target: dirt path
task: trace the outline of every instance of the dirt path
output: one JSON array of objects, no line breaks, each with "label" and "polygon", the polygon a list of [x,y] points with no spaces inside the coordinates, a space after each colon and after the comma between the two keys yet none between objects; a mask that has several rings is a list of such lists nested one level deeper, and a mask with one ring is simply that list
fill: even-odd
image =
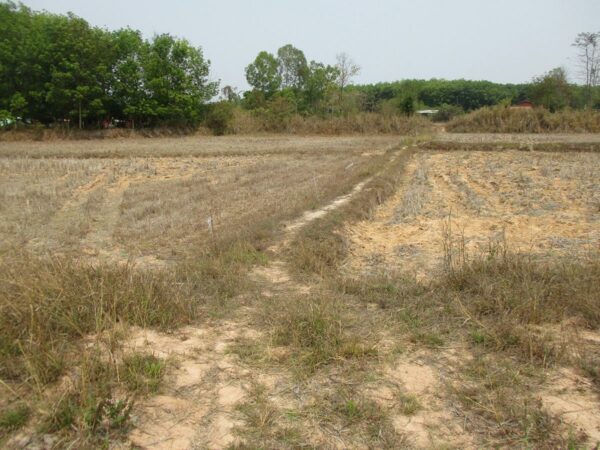
[{"label": "dirt path", "polygon": [[274,291],[280,291],[285,290],[293,292],[306,293],[310,291],[310,286],[298,284],[292,280],[285,263],[281,258],[282,251],[290,244],[300,229],[330,212],[348,203],[355,195],[361,191],[371,178],[369,178],[354,186],[354,188],[347,194],[338,197],[328,204],[318,209],[306,211],[301,217],[284,225],[285,231],[282,237],[278,242],[271,246],[268,250],[276,255],[267,265],[256,267],[250,275],[252,279],[262,285],[268,286],[262,293],[266,296],[272,296]]},{"label": "dirt path", "polygon": [[[128,349],[132,351],[148,352],[171,361],[176,368],[170,371],[164,392],[148,399],[137,406],[133,419],[135,428],[129,435],[130,442],[137,447],[156,450],[200,448],[221,449],[231,444],[235,441],[234,428],[241,425],[236,418],[236,406],[247,397],[248,393],[264,374],[257,373],[241,366],[235,356],[229,353],[229,347],[239,340],[260,339],[261,335],[247,320],[251,311],[243,310],[231,320],[201,327],[186,327],[172,336],[148,330],[135,330],[129,340]],[[359,183],[347,194],[338,197],[328,204],[316,210],[307,211],[297,219],[284,225],[285,231],[281,239],[269,249],[277,256],[266,265],[256,268],[250,277],[266,286],[265,297],[281,291],[309,292],[311,286],[301,285],[292,280],[285,263],[281,258],[281,253],[302,227],[349,202],[368,183],[368,179]],[[124,189],[115,188],[104,202],[112,211]],[[102,233],[109,233],[114,220],[113,214],[108,214],[97,229],[102,229]],[[92,245],[96,241],[104,242],[103,237],[92,234],[85,240]]]},{"label": "dirt path", "polygon": [[130,442],[138,448],[164,449],[225,448],[234,440],[232,429],[238,424],[233,415],[235,405],[244,399],[252,379],[250,371],[237,364],[234,356],[227,353],[228,347],[239,338],[256,337],[249,325],[240,321],[221,323],[200,328],[188,327],[178,331],[176,335],[167,335],[147,330],[136,330],[130,339],[129,350],[150,353],[168,360],[176,369],[171,371],[160,395],[151,397],[139,404],[133,417],[135,428],[129,436]]},{"label": "dirt path", "polygon": [[[302,409],[303,396],[290,391],[289,375],[274,368],[246,367],[232,349],[234,345],[246,347],[267,338],[251,324],[252,311],[245,307],[237,311],[235,316],[226,321],[183,329],[173,336],[146,330],[135,330],[129,342],[130,350],[153,353],[172,362],[169,376],[165,383],[166,387],[160,395],[148,399],[137,406],[133,419],[135,428],[129,435],[130,443],[140,448],[153,449],[224,448],[237,442],[236,430],[244,426],[239,414],[239,405],[245,402],[253,403],[252,391],[258,385],[266,386],[268,399],[278,408],[295,406]],[[444,410],[444,401],[437,393],[442,390],[443,376],[435,364],[427,365],[416,357],[401,363],[383,367],[383,377],[367,394],[388,410],[395,410],[398,399],[386,386],[391,385],[418,396],[424,408],[418,415],[410,417],[399,414],[392,417],[393,427],[399,435],[404,435],[419,448],[426,448],[446,442],[465,448],[475,448],[472,437],[464,431],[460,421]],[[316,210],[307,211],[297,219],[286,224],[282,238],[269,249],[276,256],[265,266],[257,267],[250,275],[263,288],[263,295],[267,297],[283,293],[309,293],[313,286],[301,284],[293,279],[281,255],[302,227],[349,202],[368,183],[368,179],[356,185],[348,194],[338,197],[328,204]],[[331,436],[322,436],[317,441],[330,443]],[[345,449],[350,443],[342,440],[340,445]],[[316,429],[316,436],[324,431]]]},{"label": "dirt path", "polygon": [[[136,330],[130,341],[130,348],[138,351],[149,352],[172,361],[170,373],[162,393],[138,405],[134,418],[135,429],[129,434],[130,442],[137,447],[151,449],[224,448],[237,442],[236,431],[244,427],[239,410],[240,404],[254,403],[253,390],[257,385],[266,386],[268,399],[275,409],[301,409],[311,394],[298,394],[297,389],[302,389],[289,381],[290,374],[275,367],[246,367],[232,349],[237,345],[246,349],[266,339],[251,323],[252,310],[244,307],[228,320],[198,327],[187,327],[173,336],[145,330]],[[466,448],[474,448],[473,439],[464,430],[459,420],[444,411],[444,400],[436,393],[441,390],[443,375],[436,365],[428,365],[418,359],[412,358],[399,364],[382,367],[383,378],[366,393],[386,410],[395,410],[399,399],[385,386],[392,385],[419,397],[424,409],[415,416],[394,415],[391,420],[398,435],[404,435],[419,448],[426,448],[446,442]],[[307,211],[297,219],[285,224],[285,230],[279,241],[269,249],[275,256],[268,264],[254,269],[251,276],[263,290],[262,294],[266,297],[289,293],[309,293],[313,286],[301,284],[292,277],[281,254],[303,227],[346,204],[363,189],[370,179],[357,184],[350,192],[315,210]],[[322,435],[321,424],[314,423],[316,442],[332,444],[334,437]],[[345,448],[351,444],[343,439],[334,446]]]}]

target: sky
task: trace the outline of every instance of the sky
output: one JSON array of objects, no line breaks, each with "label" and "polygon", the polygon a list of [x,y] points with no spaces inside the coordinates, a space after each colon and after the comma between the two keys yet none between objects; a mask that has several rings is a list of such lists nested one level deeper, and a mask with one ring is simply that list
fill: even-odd
[{"label": "sky", "polygon": [[346,52],[361,68],[361,72],[353,81],[357,83],[373,83],[411,78],[426,79],[432,78],[488,80],[505,83],[525,82],[555,67],[565,66],[572,81],[577,81],[576,50],[570,46],[578,32],[600,30],[600,0],[275,0],[22,0],[31,9],[60,13],[73,12],[93,25],[113,29],[128,27],[141,30],[145,37],[151,38],[154,34],[167,33],[187,39],[195,46],[200,46],[211,63],[211,78],[244,90],[248,88],[243,69],[263,50],[275,53],[280,46],[291,44],[303,50],[307,59],[333,64],[337,53]]}]

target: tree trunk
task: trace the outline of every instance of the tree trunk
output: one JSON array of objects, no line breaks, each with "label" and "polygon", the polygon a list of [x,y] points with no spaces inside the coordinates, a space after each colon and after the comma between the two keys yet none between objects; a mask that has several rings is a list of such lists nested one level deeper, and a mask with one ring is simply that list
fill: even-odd
[{"label": "tree trunk", "polygon": [[82,113],[81,100],[79,100],[78,108],[79,120],[79,128],[81,131],[82,127]]}]

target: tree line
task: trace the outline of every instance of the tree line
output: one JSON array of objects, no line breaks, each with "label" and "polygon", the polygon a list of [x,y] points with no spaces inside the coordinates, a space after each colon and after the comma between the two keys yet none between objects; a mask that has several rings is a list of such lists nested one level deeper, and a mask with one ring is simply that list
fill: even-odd
[{"label": "tree line", "polygon": [[3,117],[19,117],[46,124],[65,123],[78,127],[98,125],[109,117],[129,121],[132,125],[151,126],[158,124],[183,125],[196,124],[201,117],[204,104],[217,93],[218,83],[208,80],[210,61],[205,59],[200,48],[193,47],[188,41],[165,34],[155,36],[150,40],[143,39],[139,31],[128,29],[113,31],[91,26],[84,20],[71,14],[61,15],[33,11],[21,4],[0,2],[0,113]]},{"label": "tree line", "polygon": [[21,4],[9,1],[0,4],[0,121],[12,120],[77,127],[100,127],[116,121],[131,127],[176,126],[194,126],[202,122],[220,133],[225,132],[236,106],[276,122],[296,114],[328,116],[368,112],[411,115],[419,108],[435,108],[440,110],[439,116],[447,119],[460,113],[498,104],[510,105],[526,99],[553,111],[565,108],[600,108],[600,33],[580,33],[573,43],[577,50],[582,85],[569,83],[565,69],[556,68],[525,84],[502,84],[483,81],[433,79],[429,80],[411,80],[363,85],[352,84],[361,67],[345,53],[338,54],[335,63],[329,64],[308,59],[302,50],[288,44],[273,53],[262,51],[245,68],[246,79],[251,89],[241,93],[235,87],[225,86],[219,92],[219,83],[209,78],[210,61],[205,58],[201,49],[184,40],[164,33],[145,40],[140,31],[127,28],[114,31],[92,26],[73,14],[62,15],[34,11]]}]

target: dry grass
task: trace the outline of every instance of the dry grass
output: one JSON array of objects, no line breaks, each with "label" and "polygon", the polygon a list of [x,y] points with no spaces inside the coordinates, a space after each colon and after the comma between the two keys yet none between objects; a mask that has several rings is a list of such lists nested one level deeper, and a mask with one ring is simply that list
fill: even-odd
[{"label": "dry grass", "polygon": [[585,111],[575,110],[568,110],[552,113],[542,108],[530,109],[509,108],[502,106],[486,107],[465,115],[459,116],[446,125],[446,130],[453,132],[516,133],[600,133],[600,113],[592,110]]},{"label": "dry grass", "polygon": [[[565,229],[569,207],[583,214],[576,222],[589,221],[589,226],[579,239],[561,243],[562,253],[550,252],[541,260],[530,246],[517,252],[507,232],[498,240],[467,251],[468,244],[478,233],[465,233],[454,221],[461,215],[453,212],[451,222],[438,207],[443,198],[448,206],[448,196],[439,197],[440,175],[430,155],[418,155],[393,170],[405,174],[397,192],[386,195],[389,201],[374,210],[355,199],[348,207],[313,223],[298,235],[291,261],[301,271],[319,274],[334,293],[328,294],[329,298],[342,295],[347,324],[359,320],[368,321],[367,327],[386,342],[393,336],[394,346],[385,350],[375,343],[380,359],[397,359],[395,348],[423,349],[435,362],[449,369],[435,369],[446,378],[444,395],[463,418],[466,431],[483,445],[547,448],[595,445],[594,422],[590,415],[562,421],[544,392],[553,386],[546,377],[565,367],[585,377],[589,383],[597,383],[597,343],[579,336],[600,328],[600,254],[585,245],[594,235],[594,224],[597,220],[595,156],[588,153],[511,153],[488,154],[483,160],[471,153],[444,153],[439,162],[449,173],[444,183],[456,186],[454,196],[462,202],[458,212],[471,211],[471,221],[482,215],[498,215],[516,222],[520,214],[533,215],[547,201],[559,202],[568,199],[568,204],[556,208],[565,214],[559,226],[548,222],[556,214],[550,206],[543,231],[555,233]],[[406,265],[414,256],[414,251],[390,254],[398,263],[391,269],[390,260],[372,264],[370,275],[356,274],[351,279],[339,274],[347,267],[348,247],[341,232],[348,223],[371,223],[381,229],[397,227],[392,219],[396,217],[404,227],[427,216],[439,217],[442,225],[433,230],[439,268],[434,277],[416,277]],[[365,237],[360,243],[351,242],[350,251],[375,239],[372,230],[357,228]],[[597,405],[595,392],[586,387],[584,398],[591,404]],[[501,185],[482,192],[485,178]],[[446,348],[465,348],[458,358],[449,355]],[[356,221],[360,211],[371,219]],[[288,303],[280,303],[277,310],[289,309]],[[506,188],[511,183],[518,187],[517,191]],[[507,196],[496,202],[495,195]],[[363,302],[364,309],[353,305]],[[432,229],[421,224],[420,229]],[[375,195],[367,190],[365,196]]]},{"label": "dry grass", "polygon": [[422,278],[432,278],[443,266],[443,248],[442,233],[448,226],[449,216],[453,239],[465,241],[464,251],[473,254],[488,250],[489,246],[508,241],[512,252],[527,254],[535,258],[549,259],[578,256],[583,257],[597,249],[599,237],[596,222],[600,219],[598,153],[568,152],[562,153],[506,151],[489,152],[472,150],[424,152],[407,164],[406,174],[395,196],[375,214],[374,220],[368,220],[345,226],[345,236],[349,241],[349,255],[345,267],[347,273],[375,273],[383,269],[390,271],[401,270],[412,271]]},{"label": "dry grass", "polygon": [[51,128],[47,128],[40,124],[32,126],[20,127],[16,129],[3,129],[0,133],[0,142],[39,141],[54,141],[120,139],[173,137],[180,137],[194,135],[211,135],[210,130],[200,127],[196,129],[192,127],[164,128],[158,128],[131,130],[122,128],[116,129],[110,129],[80,130],[76,128],[65,128],[61,127]]},{"label": "dry grass", "polygon": [[[391,140],[366,138],[360,143],[346,139],[301,139],[286,149],[287,139],[249,139],[245,149],[240,140],[208,141],[215,148],[206,151],[187,139],[169,144],[189,145],[194,157],[175,158],[170,150],[140,148],[139,153],[149,152],[153,158],[104,158],[111,148],[100,142],[86,145],[89,152],[102,158],[83,158],[76,145],[70,150],[49,143],[28,149],[31,157],[6,157],[0,160],[1,179],[2,241],[0,265],[0,360],[2,435],[24,427],[54,436],[55,445],[95,446],[123,438],[128,428],[130,412],[136,397],[156,392],[165,370],[164,363],[151,355],[131,354],[122,346],[131,325],[168,331],[207,317],[223,315],[235,304],[230,300],[242,291],[249,297],[251,290],[245,275],[249,267],[266,262],[265,247],[279,233],[281,221],[315,207],[344,192],[380,166]],[[125,146],[119,151],[136,153],[135,141],[132,147]],[[228,156],[209,156],[213,149]],[[60,158],[66,154],[77,158]]]},{"label": "dry grass", "polygon": [[370,218],[376,208],[395,192],[398,181],[404,173],[404,166],[414,153],[414,147],[406,145],[401,151],[397,157],[387,165],[385,169],[372,178],[362,191],[344,207],[316,221],[302,229],[292,245],[289,260],[298,272],[317,274],[322,275],[336,270],[346,254],[346,244],[343,238],[336,232],[343,223],[350,223]]},{"label": "dry grass", "polygon": [[[468,220],[514,220],[531,216],[544,218],[546,229],[564,230],[568,223],[592,228],[597,221],[595,153],[421,152],[416,146],[382,154],[386,147],[343,149],[345,138],[319,157],[311,142],[300,140],[294,150],[231,157],[68,160],[3,159],[5,173],[13,177],[4,186],[3,211],[17,218],[18,203],[42,194],[24,221],[23,243],[45,227],[49,235],[76,217],[87,217],[77,232],[56,234],[53,240],[67,255],[49,260],[5,244],[0,268],[0,354],[0,444],[20,436],[19,429],[37,446],[44,435],[56,447],[89,448],[116,445],[121,441],[144,445],[165,433],[166,445],[230,448],[479,448],[484,447],[557,448],[593,446],[598,379],[597,331],[600,325],[600,258],[580,240],[559,241],[564,253],[537,254],[528,248],[517,252],[509,233],[486,245],[470,247],[479,235],[455,226],[462,212]],[[396,232],[428,219],[440,220],[431,254],[438,263],[435,276],[419,277],[409,268],[415,248],[404,247],[367,273],[350,271],[347,263],[357,249],[346,233],[352,227],[373,237],[368,224]],[[367,178],[365,187],[336,209],[292,231],[280,231],[280,223],[312,207],[319,207]],[[549,391],[561,402],[574,392],[592,406],[573,418],[549,400]],[[78,248],[96,248],[107,252],[117,246],[131,264],[104,264],[98,254],[83,256]],[[277,261],[280,279],[270,283],[247,272],[254,266],[268,266]],[[565,391],[553,381],[565,370],[580,383]],[[211,236],[204,217],[220,206]],[[158,255],[173,262],[154,266],[147,257]],[[82,186],[99,192],[81,196]],[[7,230],[5,242],[19,242]]]},{"label": "dry grass", "polygon": [[[135,158],[98,158],[62,159],[59,154],[75,156],[80,147],[47,143],[26,150],[35,158],[43,156],[51,159],[7,158],[0,160],[0,212],[0,248],[25,247],[39,254],[49,251],[84,257],[92,261],[132,261],[151,266],[177,261],[190,254],[199,254],[224,241],[249,240],[261,247],[260,241],[274,233],[280,221],[324,202],[348,188],[371,171],[377,161],[393,141],[384,139],[361,138],[358,142],[343,138],[300,139],[291,144],[289,139],[248,139],[196,140],[166,141],[166,148],[151,140],[146,148],[139,141],[125,142],[118,152],[131,153]],[[86,147],[90,154],[103,154],[119,147],[95,141]],[[174,145],[180,151],[188,147],[194,157],[172,157]],[[228,156],[210,156],[214,152],[222,152]],[[154,155],[146,158],[136,157],[143,154]]]},{"label": "dry grass", "polygon": [[289,134],[308,135],[396,134],[401,135],[415,135],[431,131],[433,126],[430,120],[420,117],[410,117],[395,115],[387,115],[376,113],[356,113],[338,117],[330,117],[304,116],[296,114],[277,119],[267,114],[241,110],[237,110],[230,130],[235,134],[251,134],[259,132],[276,132]]},{"label": "dry grass", "polygon": [[[396,115],[387,115],[376,113],[355,113],[343,116],[320,117],[316,116],[303,116],[299,114],[286,114],[282,116],[264,111],[248,111],[237,107],[232,121],[229,125],[227,132],[231,134],[250,136],[258,134],[315,135],[331,136],[348,135],[413,135],[430,131],[434,128],[430,120],[420,117],[408,117]],[[213,134],[208,128],[202,126],[197,128],[161,128],[136,130],[118,129],[105,130],[49,129],[39,127],[0,131],[0,142],[8,142],[37,141],[41,142],[56,141],[67,142],[73,140],[133,140],[141,138],[181,138],[185,136],[194,136],[194,139]]]},{"label": "dry grass", "polygon": [[340,136],[336,137],[314,136],[265,135],[261,136],[229,136],[217,137],[201,136],[171,137],[148,139],[126,139],[86,141],[68,141],[62,140],[42,142],[0,142],[0,157],[53,158],[100,159],[170,157],[187,157],[254,156],[284,154],[298,154],[361,153],[367,151],[377,151],[396,144],[399,140],[399,136]]}]

